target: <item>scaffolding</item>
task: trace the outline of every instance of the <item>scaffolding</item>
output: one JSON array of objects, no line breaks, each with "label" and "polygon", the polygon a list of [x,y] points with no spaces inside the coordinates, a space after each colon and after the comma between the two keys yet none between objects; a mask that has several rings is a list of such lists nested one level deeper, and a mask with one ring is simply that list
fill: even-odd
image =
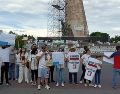
[{"label": "scaffolding", "polygon": [[51,0],[49,3],[49,7],[48,11],[49,9],[48,18],[47,33],[47,37],[61,37],[62,35],[62,26],[63,28],[62,24],[63,25],[65,21],[65,0]]}]

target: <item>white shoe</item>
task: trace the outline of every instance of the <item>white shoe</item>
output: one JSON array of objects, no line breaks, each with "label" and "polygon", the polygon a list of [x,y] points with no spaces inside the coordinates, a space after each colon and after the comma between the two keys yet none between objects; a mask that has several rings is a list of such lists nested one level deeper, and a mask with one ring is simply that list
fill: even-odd
[{"label": "white shoe", "polygon": [[41,89],[41,85],[38,85],[38,88],[36,89],[40,90]]},{"label": "white shoe", "polygon": [[89,84],[90,87],[91,85],[91,87],[95,85],[91,84]]},{"label": "white shoe", "polygon": [[80,81],[79,83],[82,84],[84,82]]},{"label": "white shoe", "polygon": [[47,84],[45,87],[48,91],[50,88]]},{"label": "white shoe", "polygon": [[59,84],[59,83],[57,83],[56,85],[58,88]]},{"label": "white shoe", "polygon": [[99,88],[101,88],[101,85],[98,85]]},{"label": "white shoe", "polygon": [[95,84],[94,87],[95,88],[98,86]]},{"label": "white shoe", "polygon": [[62,83],[61,86],[64,87],[64,83]]},{"label": "white shoe", "polygon": [[85,88],[86,87],[89,85],[85,84]]}]

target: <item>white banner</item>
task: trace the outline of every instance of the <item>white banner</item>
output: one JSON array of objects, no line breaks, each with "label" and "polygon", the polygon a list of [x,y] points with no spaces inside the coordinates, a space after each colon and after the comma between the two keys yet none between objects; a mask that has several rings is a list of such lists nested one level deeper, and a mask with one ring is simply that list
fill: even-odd
[{"label": "white banner", "polygon": [[79,71],[80,63],[80,57],[79,53],[75,52],[69,52],[68,55],[68,59],[69,61],[68,66],[69,72],[73,72],[71,73],[78,72]]},{"label": "white banner", "polygon": [[59,62],[59,64],[64,64],[64,52],[53,52],[52,54],[52,58],[53,62]]},{"label": "white banner", "polygon": [[[106,63],[114,64],[114,58],[109,59],[105,57],[103,57],[103,61],[108,62]],[[109,57],[115,52],[104,52],[104,55],[108,57]]]},{"label": "white banner", "polygon": [[15,45],[15,41],[16,35],[12,34],[8,34],[2,33],[0,35],[0,41],[7,42],[11,45]]}]

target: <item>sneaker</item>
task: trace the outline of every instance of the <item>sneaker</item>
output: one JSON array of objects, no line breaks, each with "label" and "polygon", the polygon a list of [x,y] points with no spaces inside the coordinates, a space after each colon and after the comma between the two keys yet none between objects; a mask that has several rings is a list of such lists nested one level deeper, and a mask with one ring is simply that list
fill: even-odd
[{"label": "sneaker", "polygon": [[95,88],[98,86],[95,84],[94,87]]},{"label": "sneaker", "polygon": [[61,86],[64,87],[64,83],[62,83]]},{"label": "sneaker", "polygon": [[95,86],[93,84],[89,84],[90,87]]},{"label": "sneaker", "polygon": [[101,85],[98,85],[99,88],[101,88]]},{"label": "sneaker", "polygon": [[38,85],[38,88],[36,89],[40,90],[41,89],[41,85]]},{"label": "sneaker", "polygon": [[87,87],[89,85],[85,84],[84,86]]},{"label": "sneaker", "polygon": [[10,84],[10,83],[6,83],[7,86],[12,84]]},{"label": "sneaker", "polygon": [[50,88],[47,84],[45,87],[48,91]]},{"label": "sneaker", "polygon": [[58,88],[59,84],[59,83],[57,83],[56,85]]},{"label": "sneaker", "polygon": [[79,83],[82,84],[84,82],[80,81]]}]

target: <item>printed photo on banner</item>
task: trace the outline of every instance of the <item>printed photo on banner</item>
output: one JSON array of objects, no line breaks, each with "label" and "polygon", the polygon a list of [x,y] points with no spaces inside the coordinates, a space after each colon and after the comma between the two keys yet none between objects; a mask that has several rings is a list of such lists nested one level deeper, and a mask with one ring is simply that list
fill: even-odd
[{"label": "printed photo on banner", "polygon": [[[103,57],[103,61],[108,62],[106,63],[114,64],[114,58],[109,59],[105,57]],[[108,57],[109,57],[115,52],[104,52],[104,55]]]}]

